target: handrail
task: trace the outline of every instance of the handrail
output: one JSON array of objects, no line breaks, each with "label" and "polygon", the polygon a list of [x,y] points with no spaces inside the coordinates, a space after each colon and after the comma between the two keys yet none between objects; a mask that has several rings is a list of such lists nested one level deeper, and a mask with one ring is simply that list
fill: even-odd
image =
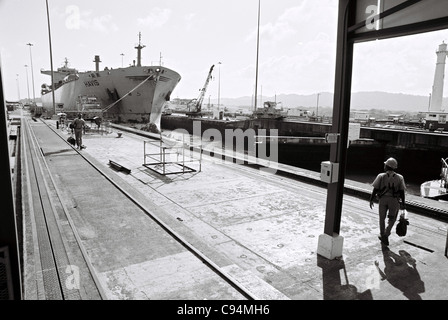
[{"label": "handrail", "polygon": [[444,159],[442,157],[441,162],[442,160],[441,177],[442,187],[447,187],[448,185],[448,158]]}]

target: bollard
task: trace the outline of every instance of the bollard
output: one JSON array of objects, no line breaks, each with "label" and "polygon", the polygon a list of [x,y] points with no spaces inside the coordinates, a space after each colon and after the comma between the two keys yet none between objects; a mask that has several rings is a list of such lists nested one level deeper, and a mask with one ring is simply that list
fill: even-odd
[{"label": "bollard", "polygon": [[59,121],[56,121],[56,128],[59,129]]},{"label": "bollard", "polygon": [[448,259],[448,228],[447,231],[447,236],[445,250],[445,257],[447,257]]}]

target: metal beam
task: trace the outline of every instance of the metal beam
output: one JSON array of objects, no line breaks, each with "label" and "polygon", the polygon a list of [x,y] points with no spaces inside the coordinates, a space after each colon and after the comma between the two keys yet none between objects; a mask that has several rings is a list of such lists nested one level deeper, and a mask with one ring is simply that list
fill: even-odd
[{"label": "metal beam", "polygon": [[441,30],[448,29],[448,17],[442,17],[444,18],[439,18],[420,22],[406,25],[377,30],[357,34],[352,32],[349,36],[349,41],[356,42],[354,43],[390,38],[410,35]]},{"label": "metal beam", "polygon": [[373,17],[371,17],[356,24],[349,27],[348,30],[349,33],[353,32],[359,29],[364,27],[367,24],[368,20],[377,20],[382,19],[386,17],[409,7],[423,0],[408,0],[395,6],[385,11],[380,13]]},{"label": "metal beam", "polygon": [[348,41],[348,26],[353,24],[354,18],[354,14],[356,7],[356,1],[344,0],[340,0],[339,5],[339,14],[337,30],[337,42],[336,59],[335,82],[333,109],[333,116],[332,133],[339,134],[338,142],[331,145],[330,152],[330,161],[334,163],[339,163],[339,169],[338,182],[328,184],[325,225],[324,230],[325,234],[332,236],[335,234],[339,234],[342,208],[342,201],[343,195],[346,165],[349,124],[351,87],[353,56],[353,43]]},{"label": "metal beam", "polygon": [[[353,65],[353,51],[354,43],[385,38],[396,37],[432,31],[448,28],[448,17],[436,18],[384,29],[359,33],[354,32],[367,23],[363,18],[361,23],[357,23],[357,0],[340,0],[338,18],[335,81],[333,108],[333,120],[331,132],[338,137],[337,143],[331,144],[330,155],[330,162],[339,164],[339,169],[337,182],[328,184],[324,233],[334,238],[339,235],[341,219],[346,166],[349,125],[351,86]],[[376,16],[382,18],[392,15],[422,1],[420,0],[408,0]]]},{"label": "metal beam", "polygon": [[0,144],[1,148],[0,165],[0,179],[2,186],[2,209],[0,213],[0,247],[6,246],[8,247],[13,289],[13,296],[15,300],[20,300],[22,291],[21,278],[20,257],[17,232],[17,226],[14,202],[13,188],[9,153],[9,140],[7,128],[6,106],[3,91],[3,82],[1,68],[0,64],[0,102],[1,106],[0,119]]}]

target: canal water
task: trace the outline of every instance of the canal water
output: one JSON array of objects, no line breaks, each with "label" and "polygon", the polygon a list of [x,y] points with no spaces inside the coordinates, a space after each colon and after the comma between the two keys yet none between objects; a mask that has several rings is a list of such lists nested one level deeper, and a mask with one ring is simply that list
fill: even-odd
[{"label": "canal water", "polygon": [[[390,157],[394,157],[398,162],[399,166],[397,172],[404,176],[408,194],[420,196],[420,185],[425,182],[439,179],[441,170],[441,159],[448,158],[448,150],[442,150],[434,151],[415,148],[411,149],[388,145],[387,143],[378,141],[361,141],[362,139],[349,144],[347,152],[346,178],[357,182],[371,184],[378,173],[383,172],[383,162]],[[321,162],[330,160],[330,147],[329,143],[302,142],[292,139],[278,144],[278,162],[289,165],[313,171],[320,172]],[[235,130],[239,127],[243,130],[257,127],[270,128],[278,124],[268,120],[258,120],[252,123],[239,122],[235,125],[231,122],[201,121],[200,130],[196,130],[202,135],[210,128],[217,130],[221,133],[221,137],[226,137],[224,132],[228,129]],[[170,131],[181,127],[191,134],[195,132],[193,125],[193,119],[162,117],[162,125],[163,131]],[[306,136],[317,137],[323,136],[323,132],[308,132],[304,134],[297,132],[296,124],[284,122],[283,126],[291,126],[292,133],[285,128],[281,129],[284,135]],[[312,129],[321,130],[320,126]]]},{"label": "canal water", "polygon": [[[425,152],[417,150],[413,150],[399,149],[378,144],[368,145],[359,144],[349,145],[347,152],[347,165],[345,178],[351,180],[362,183],[371,184],[379,173],[383,172],[384,168],[384,162],[387,158],[392,157],[396,158],[399,166],[397,172],[404,176],[408,194],[420,196],[420,185],[427,181],[439,179],[441,167],[441,158],[446,158],[448,154],[444,154],[440,152]],[[301,144],[287,143],[285,144],[278,144],[278,162],[284,164],[293,166],[316,172],[320,172],[321,163],[330,159],[330,144]],[[164,135],[177,134],[179,133],[171,130],[163,130]],[[193,135],[187,135],[187,142]],[[213,143],[219,144],[219,140]],[[266,157],[270,156],[268,151]],[[267,149],[271,149],[268,145]]]},{"label": "canal water", "polygon": [[[366,145],[360,144],[356,144],[348,146],[345,178],[351,180],[362,183],[371,184],[379,173],[384,172],[384,161],[390,157],[394,157],[398,162],[398,167],[396,172],[403,175],[407,189],[407,193],[418,196],[420,196],[420,185],[427,181],[439,179],[442,165],[441,159],[447,157],[448,153],[401,149],[379,144]],[[316,172],[320,172],[321,162],[330,160],[330,146],[326,144],[278,144],[278,162]]]},{"label": "canal water", "polygon": [[[369,184],[373,183],[374,179],[376,178],[376,174],[351,173],[347,173],[345,178],[349,180],[352,180],[357,182]],[[405,179],[406,188],[406,192],[413,195],[420,196],[420,185],[419,181],[421,181],[421,179],[416,179],[413,177],[404,177]]]}]

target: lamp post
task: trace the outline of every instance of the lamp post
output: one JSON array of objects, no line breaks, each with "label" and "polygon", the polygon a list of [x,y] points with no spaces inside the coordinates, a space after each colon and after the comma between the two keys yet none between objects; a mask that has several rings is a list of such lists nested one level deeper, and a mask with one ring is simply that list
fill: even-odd
[{"label": "lamp post", "polygon": [[259,50],[259,38],[260,20],[260,12],[261,0],[259,0],[258,7],[258,16],[257,35],[257,41],[256,60],[256,72],[255,91],[254,98],[255,96],[254,105],[254,111],[256,111],[257,107],[257,96],[258,78],[258,68]]},{"label": "lamp post", "polygon": [[16,77],[17,85],[18,100],[20,103],[20,95],[19,80],[19,74],[16,74],[17,78]]},{"label": "lamp post", "polygon": [[219,65],[218,72],[218,110],[220,107],[220,67],[222,63],[220,62],[218,62],[218,67]]},{"label": "lamp post", "polygon": [[254,108],[254,93],[252,93],[251,102],[251,108]]},{"label": "lamp post", "polygon": [[318,116],[319,103],[319,99],[320,93],[317,93],[317,99],[316,114],[316,119]]},{"label": "lamp post", "polygon": [[122,56],[122,68],[123,66],[123,58],[124,54],[123,53],[119,54]]},{"label": "lamp post", "polygon": [[30,95],[29,88],[28,73],[28,65],[24,65],[26,69],[26,77],[27,83],[28,99],[28,105],[30,102]]},{"label": "lamp post", "polygon": [[30,55],[31,69],[32,81],[33,97],[33,102],[35,102],[35,91],[34,80],[33,67],[32,56],[31,47],[34,45],[31,43],[26,44],[30,47]]},{"label": "lamp post", "polygon": [[429,98],[428,107],[428,111],[430,111],[431,99],[431,93],[429,93]]},{"label": "lamp post", "polygon": [[51,84],[52,90],[52,99],[53,113],[56,114],[55,98],[54,87],[53,61],[52,54],[51,34],[50,20],[48,4],[48,0],[46,0],[47,21],[48,26],[49,44],[50,58],[51,72],[51,76],[52,86]]}]

